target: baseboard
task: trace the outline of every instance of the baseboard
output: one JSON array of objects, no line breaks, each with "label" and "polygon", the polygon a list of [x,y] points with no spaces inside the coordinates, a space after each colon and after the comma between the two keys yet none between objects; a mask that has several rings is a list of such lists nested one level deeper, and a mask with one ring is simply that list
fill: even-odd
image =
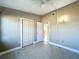
[{"label": "baseboard", "polygon": [[32,43],[35,44],[43,41],[36,41]]},{"label": "baseboard", "polygon": [[78,50],[65,46],[55,43],[51,42],[48,42],[49,44],[54,45],[58,47],[60,47],[70,51],[74,52],[79,54],[79,50]]},{"label": "baseboard", "polygon": [[8,53],[12,52],[21,48],[23,47],[16,47],[18,48],[14,48],[6,51],[0,53],[0,56]]}]

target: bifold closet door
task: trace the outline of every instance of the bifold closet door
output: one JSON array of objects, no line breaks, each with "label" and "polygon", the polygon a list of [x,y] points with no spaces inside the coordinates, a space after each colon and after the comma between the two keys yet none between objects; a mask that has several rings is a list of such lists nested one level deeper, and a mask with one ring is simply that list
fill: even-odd
[{"label": "bifold closet door", "polygon": [[34,20],[26,19],[21,20],[24,22],[22,22],[23,24],[23,28],[22,26],[23,30],[23,34],[22,32],[23,36],[23,40],[22,41],[23,47],[29,45],[33,43],[34,37]]}]

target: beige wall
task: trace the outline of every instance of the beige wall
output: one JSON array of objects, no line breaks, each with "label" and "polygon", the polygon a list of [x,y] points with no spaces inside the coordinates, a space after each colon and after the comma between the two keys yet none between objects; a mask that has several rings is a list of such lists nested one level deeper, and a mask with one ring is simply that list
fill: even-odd
[{"label": "beige wall", "polygon": [[[78,47],[79,43],[79,1],[76,2],[62,8],[56,10],[42,17],[41,20],[43,23],[49,23],[49,40],[52,42],[57,43],[62,45],[67,46],[71,48],[73,48],[79,50],[79,45]],[[65,20],[67,18],[68,21],[67,21],[63,23],[58,23],[59,20],[62,19],[63,16]],[[55,13],[55,15],[51,15],[54,13]]]},{"label": "beige wall", "polygon": [[1,35],[0,39],[1,37],[0,43],[1,41],[0,48],[0,52],[6,50],[20,46],[20,18],[24,18],[34,20],[35,21],[34,24],[34,34],[35,32],[34,38],[36,41],[36,34],[37,36],[36,31],[36,22],[39,21],[40,21],[40,16],[28,13],[27,13],[20,11],[7,8],[1,7],[0,8],[1,13],[2,11],[0,18],[0,22],[1,20],[0,25],[0,31],[1,29],[0,37]]}]

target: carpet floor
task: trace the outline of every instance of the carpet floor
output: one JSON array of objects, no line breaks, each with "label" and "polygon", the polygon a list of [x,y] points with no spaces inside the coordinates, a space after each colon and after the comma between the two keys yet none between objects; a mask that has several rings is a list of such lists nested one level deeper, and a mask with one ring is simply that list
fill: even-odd
[{"label": "carpet floor", "polygon": [[66,50],[55,46],[49,44],[45,44],[42,42],[39,43],[27,46],[13,52],[0,56],[0,59],[79,59],[79,54]]}]

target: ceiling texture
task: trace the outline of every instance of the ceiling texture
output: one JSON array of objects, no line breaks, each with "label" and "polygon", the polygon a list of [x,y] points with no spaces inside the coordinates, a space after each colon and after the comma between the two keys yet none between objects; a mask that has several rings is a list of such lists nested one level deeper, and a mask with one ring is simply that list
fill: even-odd
[{"label": "ceiling texture", "polygon": [[78,0],[0,0],[0,6],[1,6],[14,9],[26,12],[32,13],[38,15],[43,15],[52,11],[59,8],[63,7],[76,1]]}]

